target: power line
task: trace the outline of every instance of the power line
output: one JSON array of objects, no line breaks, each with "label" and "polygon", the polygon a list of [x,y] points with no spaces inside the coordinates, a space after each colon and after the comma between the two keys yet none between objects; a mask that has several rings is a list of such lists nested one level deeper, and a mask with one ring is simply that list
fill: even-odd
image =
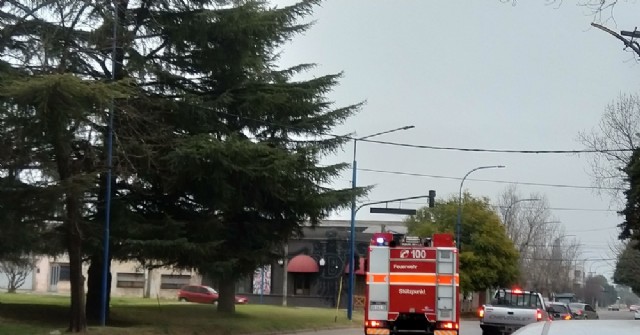
[{"label": "power line", "polygon": [[501,153],[533,154],[567,154],[590,153],[626,152],[632,152],[634,149],[605,149],[597,150],[593,149],[571,150],[519,150],[497,149],[466,148],[454,147],[446,147],[426,145],[419,145],[385,141],[365,139],[361,141],[387,145],[420,149],[442,150],[453,151],[476,152]]},{"label": "power line", "polygon": [[420,149],[451,151],[476,152],[497,153],[532,154],[568,154],[591,153],[626,152],[632,152],[634,149],[602,149],[558,150],[523,150],[501,149],[468,148],[412,144],[406,143],[376,140],[374,139],[361,139],[357,137],[349,135],[338,135],[326,132],[309,130],[300,128],[290,125],[285,125],[263,120],[252,118],[218,110],[210,110],[213,112],[260,123],[264,125],[269,125],[292,130],[302,133],[312,134],[322,136],[328,136],[336,138],[340,138],[390,146]]},{"label": "power line", "polygon": [[[582,208],[578,208],[558,207],[546,207],[550,210],[565,211],[575,211],[598,212],[617,212],[617,210],[611,209],[602,209]],[[403,201],[398,203],[406,204],[419,205],[426,205],[426,202],[422,203],[423,202],[413,202]],[[385,200],[368,199],[365,201],[360,201],[357,203],[361,203],[373,201],[383,201]],[[530,207],[522,206],[522,208],[529,209],[535,209],[535,207]],[[506,206],[494,205],[496,207],[504,207]]]},{"label": "power line", "polygon": [[[538,186],[562,188],[568,188],[596,190],[625,190],[621,188],[607,187],[586,186],[562,184],[539,183],[527,182],[521,182],[497,180],[477,179],[467,178],[467,180],[474,181],[487,182],[505,184],[509,184],[533,186]],[[442,179],[460,180],[463,178],[457,177],[453,177],[447,176],[416,173],[397,171],[362,168],[357,169],[363,172],[379,173],[418,177],[422,177]]]}]

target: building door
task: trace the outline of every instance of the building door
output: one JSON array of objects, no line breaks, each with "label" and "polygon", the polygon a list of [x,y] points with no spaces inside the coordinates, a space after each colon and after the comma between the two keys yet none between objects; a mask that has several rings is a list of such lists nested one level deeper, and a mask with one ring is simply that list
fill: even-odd
[{"label": "building door", "polygon": [[57,292],[57,285],[59,280],[60,274],[60,266],[58,263],[54,263],[50,265],[50,272],[49,291],[52,292]]}]

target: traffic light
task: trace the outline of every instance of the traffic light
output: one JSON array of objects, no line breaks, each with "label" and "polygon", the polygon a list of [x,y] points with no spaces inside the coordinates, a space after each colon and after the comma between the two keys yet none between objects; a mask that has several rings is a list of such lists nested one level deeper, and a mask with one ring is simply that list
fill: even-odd
[{"label": "traffic light", "polygon": [[435,201],[436,191],[434,190],[429,190],[429,201],[428,206],[429,208],[433,208],[435,205]]}]

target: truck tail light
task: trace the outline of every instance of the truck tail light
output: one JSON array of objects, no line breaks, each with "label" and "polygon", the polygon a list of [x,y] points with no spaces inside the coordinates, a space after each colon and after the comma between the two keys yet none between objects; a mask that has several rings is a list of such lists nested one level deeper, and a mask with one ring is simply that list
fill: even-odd
[{"label": "truck tail light", "polygon": [[437,322],[436,327],[436,329],[441,330],[451,330],[455,329],[455,330],[459,329],[459,327],[458,323],[454,322]]},{"label": "truck tail light", "polygon": [[368,320],[366,321],[365,322],[365,327],[368,328],[382,328],[386,326],[386,322],[384,321],[372,320]]},{"label": "truck tail light", "polygon": [[543,317],[543,314],[541,310],[539,309],[537,309],[537,314],[536,312],[537,320],[537,321],[541,321]]},{"label": "truck tail light", "polygon": [[483,318],[485,313],[484,306],[481,306],[478,310],[478,316],[479,318]]}]

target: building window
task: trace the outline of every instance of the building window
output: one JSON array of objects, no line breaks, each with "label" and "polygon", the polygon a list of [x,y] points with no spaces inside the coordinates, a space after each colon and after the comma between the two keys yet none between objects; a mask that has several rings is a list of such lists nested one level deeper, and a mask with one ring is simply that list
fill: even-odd
[{"label": "building window", "polygon": [[299,274],[294,274],[294,295],[310,295],[311,291],[310,289],[311,285],[311,274],[301,273]]},{"label": "building window", "polygon": [[70,281],[70,267],[69,263],[60,263],[58,264],[59,268],[59,277],[58,281]]},{"label": "building window", "polygon": [[119,288],[144,288],[145,283],[144,274],[142,273],[117,273],[117,282],[116,286]]},{"label": "building window", "polygon": [[178,289],[189,284],[191,279],[191,275],[161,275],[161,282],[160,289]]},{"label": "building window", "polygon": [[252,278],[248,276],[243,277],[237,281],[236,289],[236,293],[243,294],[248,294],[252,293]]}]

